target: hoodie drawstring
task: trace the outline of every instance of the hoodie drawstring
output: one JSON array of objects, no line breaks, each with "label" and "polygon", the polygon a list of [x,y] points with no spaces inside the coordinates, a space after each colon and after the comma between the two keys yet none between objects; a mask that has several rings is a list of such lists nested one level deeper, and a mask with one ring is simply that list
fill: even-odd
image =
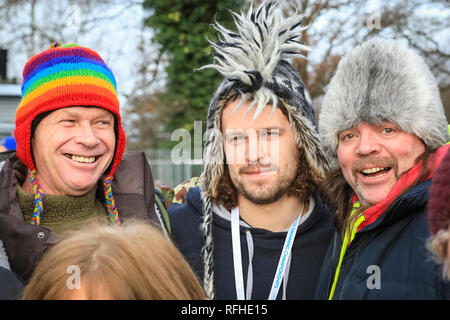
[{"label": "hoodie drawstring", "polygon": [[[247,277],[246,300],[251,300],[252,293],[253,287],[253,264],[254,248],[253,239],[250,231],[248,229],[246,232],[246,236],[248,252],[248,259],[249,263],[248,264]],[[286,295],[289,276],[289,272],[291,263],[291,256],[290,254],[287,264],[283,281],[283,288],[282,299],[286,301]]]},{"label": "hoodie drawstring", "polygon": [[246,236],[248,251],[248,258],[249,264],[248,262],[247,278],[246,299],[247,300],[251,300],[252,293],[253,287],[253,268],[252,263],[254,252],[254,248],[253,239],[250,231],[248,229],[246,232]]},{"label": "hoodie drawstring", "polygon": [[[247,272],[247,291],[244,287],[241,252],[240,235],[240,229],[239,208],[236,207],[231,210],[231,228],[234,270],[236,290],[236,295],[238,300],[251,299],[253,284],[253,268],[252,264],[254,249],[253,240],[250,231],[246,229],[246,236],[249,258],[249,264]],[[283,282],[283,291],[282,298],[286,300],[286,295],[287,285],[291,260],[291,252],[298,226],[307,218],[307,215],[303,215],[304,204],[302,204],[302,210],[297,218],[288,230],[273,281],[268,299],[271,300],[275,300],[281,285]]]}]

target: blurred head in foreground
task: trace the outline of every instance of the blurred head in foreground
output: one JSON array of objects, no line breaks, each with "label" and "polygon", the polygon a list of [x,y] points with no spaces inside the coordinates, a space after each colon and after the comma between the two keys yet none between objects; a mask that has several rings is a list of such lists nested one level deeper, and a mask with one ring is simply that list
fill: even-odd
[{"label": "blurred head in foreground", "polygon": [[93,300],[100,299],[139,300],[143,299],[166,300],[189,299],[206,299],[203,290],[192,270],[181,254],[171,242],[167,240],[159,230],[148,224],[135,221],[120,226],[108,225],[94,225],[66,235],[46,253],[36,269],[23,295],[23,299],[84,299]]}]

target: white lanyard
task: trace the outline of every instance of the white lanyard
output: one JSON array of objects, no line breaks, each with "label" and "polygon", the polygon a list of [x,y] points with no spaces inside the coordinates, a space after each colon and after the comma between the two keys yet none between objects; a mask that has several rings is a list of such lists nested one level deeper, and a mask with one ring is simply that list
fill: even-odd
[{"label": "white lanyard", "polygon": [[[304,215],[300,214],[291,226],[287,234],[275,274],[268,300],[275,300],[278,294],[281,283],[284,277],[287,265],[290,257],[293,244],[298,227],[308,215]],[[239,218],[239,208],[237,207],[232,209],[231,214],[231,227],[232,239],[233,257],[235,280],[236,292],[238,300],[245,300],[243,275],[241,253],[240,237]],[[301,214],[303,211],[303,204],[302,209]]]},{"label": "white lanyard", "polygon": [[232,209],[231,214],[231,228],[232,238],[233,258],[235,278],[235,282],[237,298],[239,300],[245,300],[243,275],[241,253],[240,239],[239,216],[239,211],[238,207]]}]

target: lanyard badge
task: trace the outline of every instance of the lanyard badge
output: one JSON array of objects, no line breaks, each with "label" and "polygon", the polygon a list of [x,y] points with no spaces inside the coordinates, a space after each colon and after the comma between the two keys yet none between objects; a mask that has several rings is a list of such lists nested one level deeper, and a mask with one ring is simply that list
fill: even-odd
[{"label": "lanyard badge", "polygon": [[[303,206],[300,214],[293,223],[289,229],[286,236],[272,284],[270,293],[267,300],[275,300],[277,296],[287,268],[290,259],[292,248],[298,227],[308,215],[302,216],[303,210]],[[232,209],[231,214],[231,227],[232,239],[233,259],[235,279],[236,292],[238,300],[245,300],[245,295],[242,266],[239,219],[239,208],[237,207]]]}]

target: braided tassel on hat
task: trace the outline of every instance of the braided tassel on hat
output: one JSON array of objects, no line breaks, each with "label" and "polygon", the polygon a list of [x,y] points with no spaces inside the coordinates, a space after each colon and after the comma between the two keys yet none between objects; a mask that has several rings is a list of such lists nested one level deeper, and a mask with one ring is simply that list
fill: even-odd
[{"label": "braided tassel on hat", "polygon": [[103,185],[105,193],[105,197],[107,208],[108,214],[113,222],[118,226],[120,225],[120,219],[118,213],[113,196],[111,184],[112,180],[112,176],[109,176],[103,179]]},{"label": "braided tassel on hat", "polygon": [[[32,170],[30,176],[30,180],[32,184],[33,191],[35,195],[34,207],[32,219],[32,224],[36,225],[40,225],[40,222],[43,210],[43,201],[44,195],[42,189],[37,181],[36,176],[36,170]],[[112,177],[108,177],[103,180],[103,183],[108,214],[113,222],[117,225],[120,225],[120,220],[113,196],[111,187]]]},{"label": "braided tassel on hat", "polygon": [[207,197],[203,199],[205,208],[204,212],[203,221],[200,228],[202,233],[204,244],[201,252],[203,258],[204,268],[203,285],[208,299],[213,300],[215,296],[214,287],[214,271],[213,264],[214,266],[213,258],[214,248],[212,234],[212,221],[213,217],[212,210],[212,203],[211,198]]},{"label": "braided tassel on hat", "polygon": [[34,203],[34,207],[32,219],[32,224],[37,225],[39,225],[43,209],[43,201],[44,195],[42,189],[37,181],[36,176],[36,169],[32,170],[30,175],[30,179],[35,197]]},{"label": "braided tassel on hat", "polygon": [[50,47],[49,48],[49,49],[56,48],[60,47],[62,43],[58,41],[54,41],[56,42],[52,43]]}]

